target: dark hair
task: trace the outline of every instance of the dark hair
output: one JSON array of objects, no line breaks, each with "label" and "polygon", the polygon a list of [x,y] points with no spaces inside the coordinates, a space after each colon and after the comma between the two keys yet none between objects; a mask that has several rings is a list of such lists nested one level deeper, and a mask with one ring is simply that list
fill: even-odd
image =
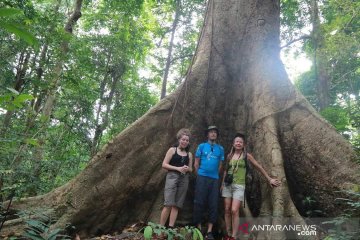
[{"label": "dark hair", "polygon": [[246,138],[244,134],[240,133],[236,133],[233,139],[233,141],[238,137],[243,139],[244,143],[246,143]]}]

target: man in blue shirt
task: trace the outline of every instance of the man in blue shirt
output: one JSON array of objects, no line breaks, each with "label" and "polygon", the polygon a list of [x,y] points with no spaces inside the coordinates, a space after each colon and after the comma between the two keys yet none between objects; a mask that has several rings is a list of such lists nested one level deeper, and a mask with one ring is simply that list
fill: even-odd
[{"label": "man in blue shirt", "polygon": [[217,216],[219,192],[219,173],[222,169],[222,164],[224,161],[224,150],[222,146],[216,143],[219,132],[216,126],[209,126],[206,132],[207,134],[208,141],[203,143],[198,146],[195,156],[195,161],[194,165],[197,175],[195,188],[194,209],[193,219],[195,224],[200,230],[202,217],[205,207],[208,206],[209,214],[209,220],[206,239],[210,240],[214,239],[212,232],[213,225],[217,220]]}]

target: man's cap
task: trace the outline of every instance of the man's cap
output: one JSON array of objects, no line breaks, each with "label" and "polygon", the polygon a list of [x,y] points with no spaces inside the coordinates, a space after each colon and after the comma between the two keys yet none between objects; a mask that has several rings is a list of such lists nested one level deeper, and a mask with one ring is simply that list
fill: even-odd
[{"label": "man's cap", "polygon": [[214,130],[218,133],[216,134],[219,134],[219,130],[218,129],[215,125],[211,125],[211,127],[210,125],[206,131],[206,133],[207,135],[210,130]]}]

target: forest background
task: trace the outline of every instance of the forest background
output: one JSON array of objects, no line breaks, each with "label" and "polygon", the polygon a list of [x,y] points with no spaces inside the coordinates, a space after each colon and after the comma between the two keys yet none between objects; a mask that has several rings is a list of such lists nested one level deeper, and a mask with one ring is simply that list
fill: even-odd
[{"label": "forest background", "polygon": [[[111,0],[85,1],[57,0],[10,0],[0,2],[0,186],[2,201],[17,197],[28,197],[45,193],[69,181],[83,169],[94,154],[108,141],[141,116],[162,98],[172,92],[185,78],[195,50],[207,2],[203,0],[131,0],[121,1]],[[338,1],[294,0],[281,0],[281,27],[282,52],[285,64],[295,85],[319,113],[329,122],[351,143],[360,159],[360,2],[349,0]],[[298,75],[305,61],[298,61],[305,58],[311,63],[307,70]]]}]

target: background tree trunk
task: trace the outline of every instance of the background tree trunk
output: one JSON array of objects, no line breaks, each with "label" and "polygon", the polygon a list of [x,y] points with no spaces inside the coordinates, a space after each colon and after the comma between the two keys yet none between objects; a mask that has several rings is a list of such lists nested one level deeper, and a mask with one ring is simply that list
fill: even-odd
[{"label": "background tree trunk", "polygon": [[[53,108],[55,103],[57,91],[58,89],[63,71],[63,67],[69,51],[69,39],[64,39],[60,46],[61,52],[60,57],[54,68],[53,73],[53,78],[49,84],[50,86],[48,90],[47,95],[42,112],[44,119],[41,125],[41,128],[45,129],[48,125],[50,121]],[[38,194],[37,186],[40,181],[40,176],[43,166],[42,162],[44,158],[44,147],[46,139],[47,133],[43,131],[40,135],[37,141],[38,145],[34,151],[33,168],[33,177],[34,187],[30,190],[30,194],[34,195]],[[81,16],[82,0],[75,0],[73,11],[69,17],[65,25],[64,29],[68,34],[72,35],[74,26]],[[21,156],[21,151],[23,148],[21,145],[20,151],[14,161],[15,162],[20,162],[20,159],[17,158]],[[26,149],[25,145],[24,149]]]},{"label": "background tree trunk", "polygon": [[[53,78],[48,91],[47,98],[44,105],[43,114],[46,118],[49,118],[53,108],[56,96],[56,92],[58,88],[63,70],[63,66],[68,52],[69,45],[69,41],[70,40],[66,39],[62,42],[61,47],[61,49],[62,53],[59,60],[54,68]],[[83,1],[81,0],[76,0],[74,4],[74,9],[66,24],[64,28],[65,32],[72,34],[73,32],[73,28],[78,20],[81,16],[81,10]]]},{"label": "background tree trunk", "polygon": [[[98,150],[103,132],[109,125],[109,115],[111,110],[111,106],[114,102],[114,95],[118,88],[118,83],[122,77],[125,72],[125,68],[124,64],[119,63],[118,65],[114,66],[110,69],[109,68],[109,73],[111,80],[108,84],[108,90],[111,90],[106,98],[104,96],[106,81],[107,75],[102,83],[100,89],[101,93],[100,94],[100,101],[97,114],[96,123],[96,128],[94,137],[92,142],[91,151],[91,156],[95,155]],[[106,104],[106,108],[101,119],[102,119],[102,123],[100,123],[100,114],[102,111],[102,104]]]},{"label": "background tree trunk", "polygon": [[314,71],[315,81],[317,83],[318,103],[320,111],[324,109],[329,106],[330,102],[329,91],[329,80],[330,78],[328,74],[326,66],[326,62],[322,52],[321,52],[323,47],[324,41],[324,37],[320,25],[320,21],[318,5],[317,0],[311,0],[309,4],[310,8],[310,12],[312,25],[312,34],[311,32],[313,47],[314,47],[313,60]]},{"label": "background tree trunk", "polygon": [[172,60],[172,51],[174,43],[174,38],[177,27],[179,20],[181,9],[181,1],[179,0],[175,0],[175,6],[176,4],[175,10],[175,14],[171,30],[170,40],[168,49],[168,53],[165,66],[163,79],[162,84],[161,94],[160,99],[162,99],[166,96],[167,86],[167,82],[170,69]]},{"label": "background tree trunk", "polygon": [[[249,188],[250,209],[253,215],[291,217],[296,221],[301,221],[304,208],[302,200],[304,196],[311,196],[325,216],[335,216],[343,210],[335,204],[335,198],[342,194],[337,191],[351,188],[355,184],[359,184],[359,167],[354,161],[355,155],[350,145],[326,122],[321,118],[305,99],[295,89],[289,80],[279,57],[279,1],[267,0],[256,1],[244,0],[211,0],[209,4],[204,25],[196,54],[185,81],[176,91],[165,98],[143,116],[122,132],[93,157],[86,169],[69,183],[47,194],[16,203],[13,207],[22,208],[51,207],[59,219],[56,226],[64,226],[67,222],[75,225],[82,237],[118,229],[131,221],[145,220],[158,215],[161,208],[156,201],[162,190],[165,172],[161,170],[161,163],[167,149],[174,143],[177,130],[183,127],[191,128],[193,136],[191,142],[193,152],[195,147],[204,140],[204,130],[208,124],[216,124],[220,130],[220,143],[228,149],[231,139],[236,132],[244,132],[248,137],[248,149],[270,174],[282,181],[282,186],[272,189],[255,172]],[[179,220],[188,219],[192,214],[188,203]],[[280,232],[277,236],[268,236],[274,239],[286,239],[285,233]]]}]

